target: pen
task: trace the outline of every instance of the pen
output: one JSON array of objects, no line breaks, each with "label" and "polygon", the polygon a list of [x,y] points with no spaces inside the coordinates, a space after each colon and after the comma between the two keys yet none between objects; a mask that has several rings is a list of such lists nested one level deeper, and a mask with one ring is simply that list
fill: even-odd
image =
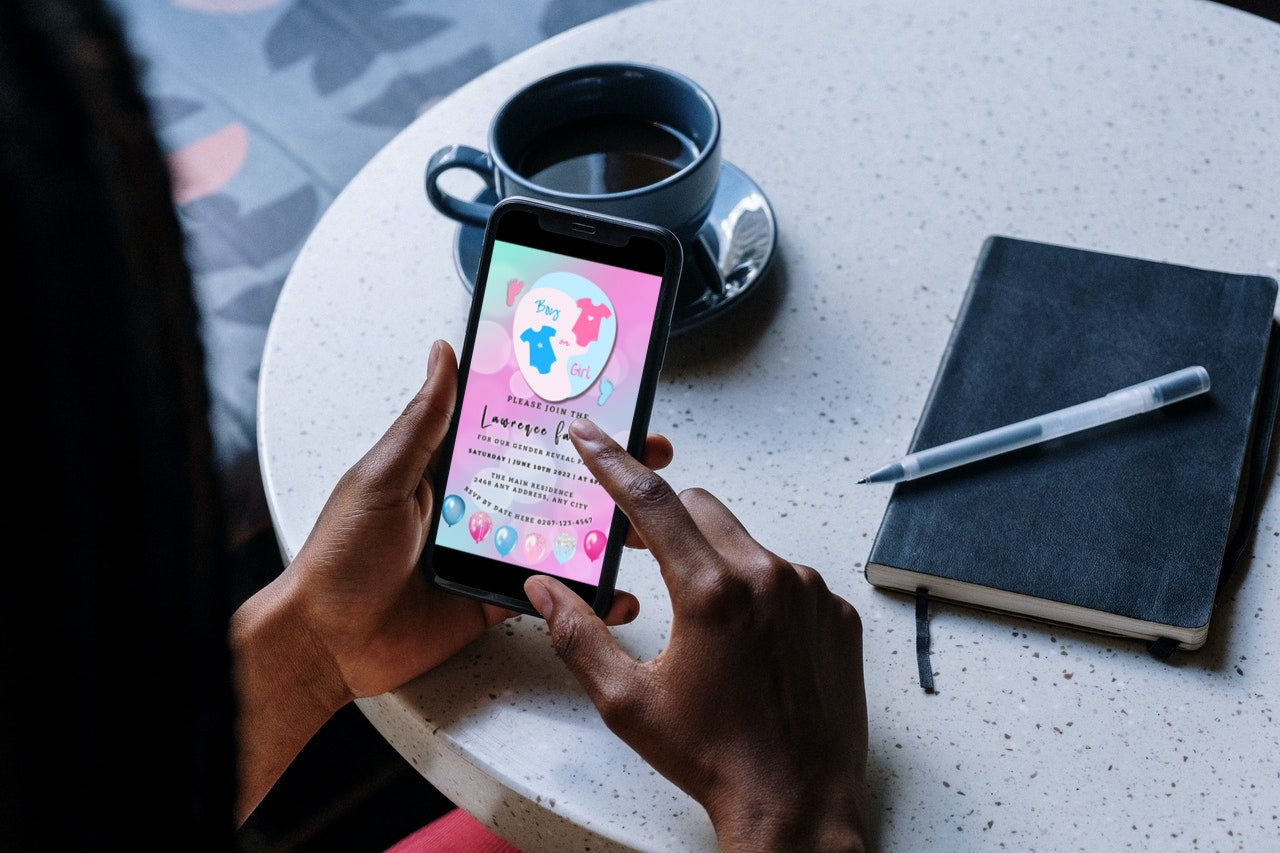
[{"label": "pen", "polygon": [[859,483],[893,483],[913,479],[1155,409],[1209,391],[1211,379],[1203,366],[1192,366],[1114,391],[1102,397],[909,454],[866,475]]}]

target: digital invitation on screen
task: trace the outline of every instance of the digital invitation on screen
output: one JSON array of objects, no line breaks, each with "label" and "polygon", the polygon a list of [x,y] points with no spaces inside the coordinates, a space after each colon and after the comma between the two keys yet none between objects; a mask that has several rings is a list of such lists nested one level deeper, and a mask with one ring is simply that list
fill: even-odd
[{"label": "digital invitation on screen", "polygon": [[587,417],[625,447],[630,431],[660,287],[660,277],[499,241],[493,250],[436,541],[438,545],[496,559],[541,573],[597,585],[614,503],[581,461],[567,431],[574,418]]}]

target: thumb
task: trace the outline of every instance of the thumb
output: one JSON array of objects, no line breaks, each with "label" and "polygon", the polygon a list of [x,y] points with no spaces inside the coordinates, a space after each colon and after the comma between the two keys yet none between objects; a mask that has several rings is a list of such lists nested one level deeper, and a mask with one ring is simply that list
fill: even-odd
[{"label": "thumb", "polygon": [[434,473],[430,468],[435,462],[435,456],[448,431],[456,401],[457,367],[454,352],[447,342],[439,339],[432,347],[428,367],[428,375],[424,383],[399,416],[366,455],[365,460],[398,490],[412,492],[424,477]]},{"label": "thumb", "polygon": [[554,578],[540,575],[525,580],[524,589],[530,601],[546,621],[555,651],[581,684],[598,708],[607,697],[617,698],[618,689],[628,683],[624,674],[635,663],[619,645],[606,626],[582,598]]}]

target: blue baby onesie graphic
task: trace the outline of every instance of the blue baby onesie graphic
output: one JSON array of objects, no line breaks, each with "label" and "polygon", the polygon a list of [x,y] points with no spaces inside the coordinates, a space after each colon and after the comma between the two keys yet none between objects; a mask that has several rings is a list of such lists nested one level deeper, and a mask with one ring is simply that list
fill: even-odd
[{"label": "blue baby onesie graphic", "polygon": [[550,372],[552,364],[557,360],[549,339],[557,333],[555,328],[545,325],[535,331],[531,326],[520,335],[520,339],[530,345],[529,362],[539,373],[544,375]]}]

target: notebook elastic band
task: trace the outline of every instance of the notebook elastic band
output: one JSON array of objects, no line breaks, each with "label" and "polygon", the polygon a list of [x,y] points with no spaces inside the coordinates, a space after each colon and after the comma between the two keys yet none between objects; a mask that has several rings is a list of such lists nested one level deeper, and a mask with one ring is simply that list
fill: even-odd
[{"label": "notebook elastic band", "polygon": [[934,684],[930,652],[930,640],[928,610],[928,588],[921,587],[916,590],[916,651],[920,685],[928,693],[934,692]]},{"label": "notebook elastic band", "polygon": [[1147,648],[1149,653],[1158,660],[1165,661],[1169,658],[1172,652],[1178,645],[1178,641],[1167,637],[1162,637],[1150,642]]}]

